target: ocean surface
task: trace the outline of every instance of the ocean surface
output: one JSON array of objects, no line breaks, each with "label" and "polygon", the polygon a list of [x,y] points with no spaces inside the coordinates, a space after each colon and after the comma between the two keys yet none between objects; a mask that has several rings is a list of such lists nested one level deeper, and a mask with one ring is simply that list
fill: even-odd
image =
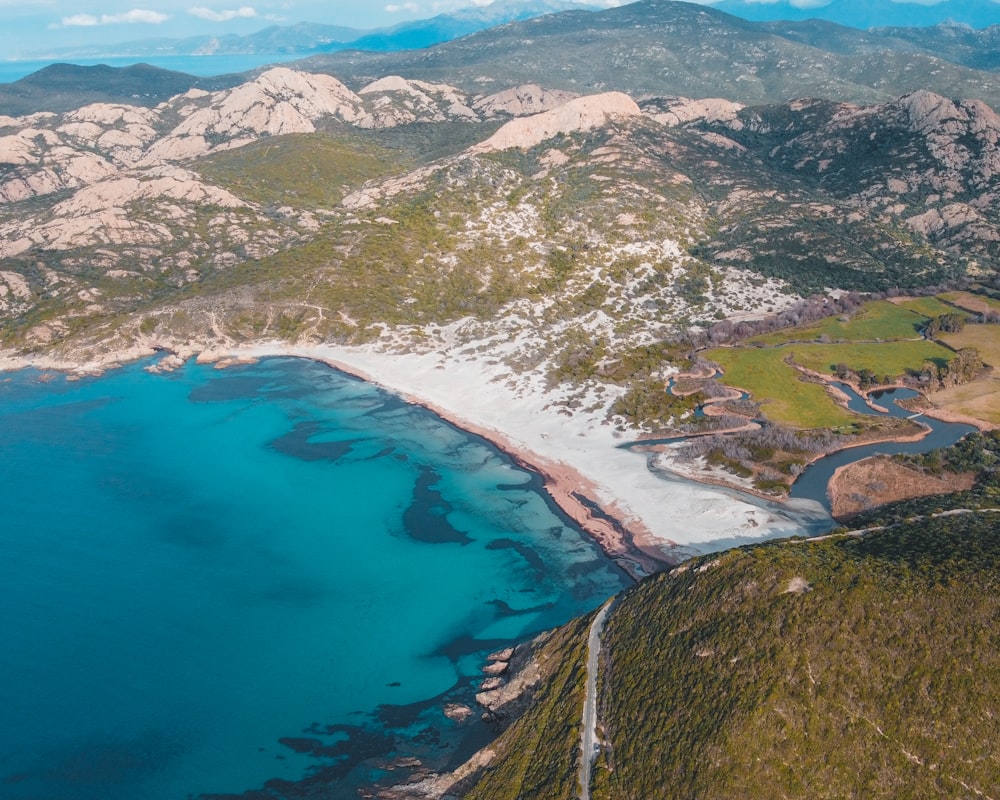
[{"label": "ocean surface", "polygon": [[164,69],[205,77],[244,72],[261,66],[284,63],[303,58],[310,54],[231,54],[233,55],[173,56],[142,56],[91,58],[72,58],[33,60],[14,60],[0,61],[0,83],[14,82],[53,63],[69,63],[85,66],[102,64],[115,67],[123,67],[144,63]]},{"label": "ocean surface", "polygon": [[324,786],[330,797],[356,797],[356,787],[385,778],[392,759],[414,755],[433,767],[461,761],[490,732],[482,722],[453,723],[442,712],[444,702],[470,702],[488,652],[594,609],[627,581],[539,492],[539,480],[487,443],[371,385],[307,360],[269,359],[222,371],[191,363],[171,375],[153,376],[137,365],[79,381],[33,371],[0,374],[0,623],[4,641],[0,651],[0,795],[7,800],[176,800],[200,796],[301,797]]}]

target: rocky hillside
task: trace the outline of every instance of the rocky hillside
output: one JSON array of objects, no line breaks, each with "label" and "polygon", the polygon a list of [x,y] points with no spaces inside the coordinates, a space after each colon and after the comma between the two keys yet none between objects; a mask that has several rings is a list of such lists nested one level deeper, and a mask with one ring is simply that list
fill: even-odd
[{"label": "rocky hillside", "polygon": [[827,288],[874,290],[995,274],[1000,224],[996,211],[999,118],[981,101],[954,102],[924,91],[872,107],[812,100],[755,108],[724,100],[629,96],[615,91],[586,96],[529,84],[473,95],[451,85],[385,75],[353,91],[332,76],[277,68],[229,90],[190,90],[154,107],[98,103],[67,112],[0,118],[0,257],[4,342],[8,348],[72,353],[160,346],[183,350],[267,339],[361,341],[384,336],[411,348],[456,335],[455,344],[502,337],[513,372],[534,371],[558,383],[614,373],[623,352],[645,347],[688,325],[779,310],[799,296]]},{"label": "rocky hillside", "polygon": [[[743,109],[734,120],[702,126],[705,131],[718,131],[754,154],[780,185],[779,175],[788,179],[786,186],[810,198],[810,204],[792,205],[791,213],[778,213],[759,201],[741,204],[748,213],[741,219],[722,220],[722,228],[705,249],[715,261],[745,260],[767,271],[766,262],[778,257],[791,261],[800,278],[812,273],[816,288],[837,273],[837,283],[850,282],[843,274],[844,267],[878,274],[880,282],[896,282],[895,269],[911,269],[923,259],[927,277],[932,279],[931,259],[951,258],[958,274],[992,274],[998,254],[997,180],[1000,175],[1000,117],[981,101],[956,102],[922,90],[886,104],[865,107],[821,101],[801,101],[769,108]],[[839,251],[834,265],[827,256]],[[733,244],[743,241],[734,253]]]},{"label": "rocky hillside", "polygon": [[[1000,791],[1000,765],[994,745],[1000,731],[995,713],[1000,685],[1000,640],[993,621],[999,611],[995,574],[1000,562],[994,511],[917,519],[861,536],[847,535],[745,548],[690,562],[670,573],[653,576],[626,593],[612,610],[604,630],[599,683],[599,751],[590,797],[806,798],[995,797]],[[567,646],[536,694],[536,705],[489,748],[489,757],[470,764],[457,795],[478,800],[576,798],[584,655]],[[573,688],[575,701],[556,705],[551,698],[564,696]],[[578,642],[587,635],[573,622]],[[554,732],[539,741],[538,730]]]}]

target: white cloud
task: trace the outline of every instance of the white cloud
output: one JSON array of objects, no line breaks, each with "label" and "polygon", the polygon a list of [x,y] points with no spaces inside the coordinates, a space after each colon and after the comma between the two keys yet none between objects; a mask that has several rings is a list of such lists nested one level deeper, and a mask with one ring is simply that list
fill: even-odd
[{"label": "white cloud", "polygon": [[78,14],[68,17],[63,17],[61,21],[63,26],[72,27],[77,26],[81,27],[90,26],[95,26],[100,24],[100,20],[95,16],[87,14]]},{"label": "white cloud", "polygon": [[160,24],[170,19],[169,15],[149,10],[139,9],[134,9],[118,14],[103,14],[99,17],[83,13],[61,18],[62,25],[68,27],[79,26],[84,27],[114,24]]},{"label": "white cloud", "polygon": [[399,4],[387,4],[384,8],[385,12],[392,13],[406,12],[415,13],[419,11],[419,7],[416,3],[410,2]]},{"label": "white cloud", "polygon": [[194,16],[208,21],[223,22],[239,18],[254,18],[258,16],[256,11],[253,7],[243,6],[237,9],[228,9],[221,11],[217,11],[203,7],[195,7],[188,9],[188,13]]}]

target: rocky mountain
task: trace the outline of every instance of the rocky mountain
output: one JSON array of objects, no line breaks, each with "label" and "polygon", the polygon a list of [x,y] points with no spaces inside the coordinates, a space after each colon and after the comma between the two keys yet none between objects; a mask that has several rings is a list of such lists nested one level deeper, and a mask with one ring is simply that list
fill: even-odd
[{"label": "rocky mountain", "polygon": [[943,36],[939,47],[925,37],[921,47],[914,41],[813,22],[779,24],[750,22],[707,6],[663,0],[643,0],[598,12],[570,11],[491,29],[417,53],[338,53],[310,58],[301,65],[305,70],[329,72],[354,88],[380,76],[394,73],[430,81],[445,81],[471,92],[489,91],[491,82],[532,83],[583,93],[617,90],[634,96],[722,97],[747,104],[774,103],[808,96],[857,103],[877,103],[924,88],[948,97],[981,99],[995,107],[1000,105],[1000,91],[994,74],[943,60],[959,50]]},{"label": "rocky mountain", "polygon": [[[765,109],[743,109],[734,120],[705,127],[726,136],[755,155],[768,172],[774,170],[774,192],[781,192],[780,175],[788,178],[786,199],[793,210],[775,215],[768,207],[779,194],[738,205],[740,217],[723,221],[719,233],[706,247],[706,255],[718,262],[736,258],[759,267],[776,257],[794,263],[801,279],[806,270],[821,280],[849,281],[841,270],[852,264],[861,271],[876,271],[889,281],[893,265],[914,267],[912,256],[903,253],[930,245],[960,260],[959,270],[968,274],[991,273],[998,253],[996,203],[1000,117],[979,100],[957,103],[929,92],[919,91],[887,104],[865,107],[821,101],[802,101]],[[881,242],[859,261],[854,260],[859,242]],[[834,267],[826,257],[833,252],[839,253]],[[800,251],[795,253],[789,241],[799,241]],[[795,204],[795,195],[810,202]],[[863,235],[855,226],[868,229]]]},{"label": "rocky mountain", "polygon": [[628,96],[617,91],[585,96],[528,84],[474,95],[452,85],[387,76],[354,90],[331,76],[276,68],[230,90],[190,90],[154,107],[96,103],[70,112],[0,118],[0,264],[4,273],[4,343],[20,349],[104,346],[108,322],[129,314],[129,323],[114,325],[116,346],[145,342],[174,347],[189,337],[232,343],[275,334],[294,339],[365,340],[391,329],[417,341],[442,324],[479,320],[463,334],[471,340],[502,329],[510,341],[531,338],[536,344],[510,353],[512,369],[545,373],[553,380],[591,376],[604,352],[643,346],[692,323],[780,309],[797,297],[829,287],[868,290],[995,274],[998,254],[998,117],[980,100],[956,103],[925,91],[872,107],[812,100],[755,108],[724,100]]},{"label": "rocky mountain", "polygon": [[923,27],[905,26],[878,28],[862,31],[824,20],[806,20],[799,22],[779,21],[762,23],[762,28],[782,37],[822,50],[842,55],[871,57],[886,52],[921,55],[980,71],[995,72],[1000,64],[996,49],[1000,34],[1000,24],[981,30],[949,23]]},{"label": "rocky mountain", "polygon": [[960,25],[945,23],[930,27],[896,26],[872,32],[874,35],[898,42],[907,42],[919,49],[954,63],[975,69],[996,72],[1000,69],[1000,23],[982,30]]}]

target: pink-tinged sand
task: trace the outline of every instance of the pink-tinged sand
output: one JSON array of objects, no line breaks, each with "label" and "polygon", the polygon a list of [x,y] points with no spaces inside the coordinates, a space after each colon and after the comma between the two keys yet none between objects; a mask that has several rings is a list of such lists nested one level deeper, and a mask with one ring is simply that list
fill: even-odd
[{"label": "pink-tinged sand", "polygon": [[[275,343],[231,352],[236,357],[295,356],[315,359],[372,382],[432,410],[462,428],[485,437],[543,476],[547,490],[557,503],[613,557],[635,574],[648,572],[664,560],[672,561],[693,553],[717,550],[746,542],[804,533],[798,521],[803,516],[821,520],[827,515],[814,503],[764,504],[717,487],[688,480],[665,480],[647,469],[647,454],[622,449],[618,446],[637,437],[616,432],[602,411],[566,414],[551,406],[553,397],[542,389],[513,389],[505,380],[507,368],[480,358],[466,358],[439,350],[423,353],[380,352],[374,346],[346,347],[329,345],[293,346]],[[598,504],[602,513],[595,514],[587,501]]]}]

